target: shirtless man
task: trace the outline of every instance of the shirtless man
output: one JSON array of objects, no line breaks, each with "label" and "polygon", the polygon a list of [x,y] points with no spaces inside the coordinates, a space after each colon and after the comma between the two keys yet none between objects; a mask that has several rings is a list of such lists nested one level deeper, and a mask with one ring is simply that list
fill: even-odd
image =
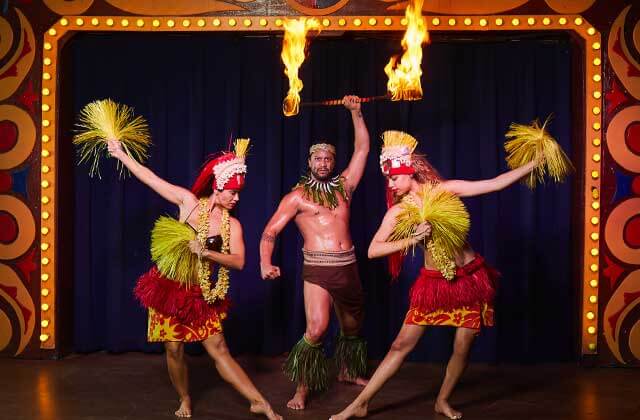
[{"label": "shirtless man", "polygon": [[360,98],[353,96],[345,96],[342,103],[351,113],[355,133],[354,152],[348,166],[340,175],[332,176],[335,165],[335,146],[323,143],[311,145],[308,162],[309,171],[284,198],[264,230],[260,244],[261,274],[263,279],[277,279],[280,275],[280,268],[272,264],[272,254],[276,237],[290,220],[294,219],[304,239],[303,251],[304,259],[303,271],[306,330],[303,336],[291,351],[285,365],[285,374],[298,385],[295,394],[287,405],[290,409],[303,410],[310,391],[322,391],[328,387],[327,364],[322,345],[322,340],[329,323],[332,304],[342,329],[337,341],[335,358],[338,369],[338,380],[365,386],[367,381],[361,377],[366,373],[366,342],[358,336],[363,320],[363,294],[349,228],[351,197],[363,175],[369,148],[369,134],[361,112]]}]

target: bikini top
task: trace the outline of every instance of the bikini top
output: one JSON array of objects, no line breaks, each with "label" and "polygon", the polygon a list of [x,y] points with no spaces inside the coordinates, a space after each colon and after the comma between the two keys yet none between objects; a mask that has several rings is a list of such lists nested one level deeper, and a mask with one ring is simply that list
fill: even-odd
[{"label": "bikini top", "polygon": [[[206,248],[211,251],[221,252],[222,246],[222,237],[219,233],[218,235],[210,236],[206,238],[205,244]],[[197,230],[187,222],[183,222],[195,232],[197,232]]]},{"label": "bikini top", "polygon": [[[206,239],[205,244],[206,248],[211,251],[221,252],[222,248],[222,238],[220,234],[216,235],[210,236]],[[197,233],[197,230],[185,220],[184,223]],[[191,213],[199,206],[196,206],[192,210],[187,217],[187,221]]]}]

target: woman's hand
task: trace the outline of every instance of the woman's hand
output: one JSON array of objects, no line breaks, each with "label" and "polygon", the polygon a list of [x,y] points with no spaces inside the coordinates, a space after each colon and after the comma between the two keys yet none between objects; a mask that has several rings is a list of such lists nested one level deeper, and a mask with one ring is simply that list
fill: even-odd
[{"label": "woman's hand", "polygon": [[431,232],[432,228],[430,223],[426,221],[421,223],[417,226],[415,231],[412,236],[412,240],[414,243],[418,243],[422,242],[425,238],[431,235]]},{"label": "woman's hand", "polygon": [[189,248],[191,252],[201,257],[204,250],[202,246],[198,240],[193,240],[189,241]]},{"label": "woman's hand", "polygon": [[111,156],[119,160],[121,159],[121,158],[125,153],[122,144],[119,140],[115,139],[108,139],[107,141],[108,151]]}]

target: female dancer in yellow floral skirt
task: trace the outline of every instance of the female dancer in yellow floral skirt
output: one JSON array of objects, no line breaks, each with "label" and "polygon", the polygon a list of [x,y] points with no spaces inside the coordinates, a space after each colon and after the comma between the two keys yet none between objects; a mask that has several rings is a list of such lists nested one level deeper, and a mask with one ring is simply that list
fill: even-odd
[{"label": "female dancer in yellow floral skirt", "polygon": [[[180,405],[175,415],[179,417],[191,417],[192,411],[184,349],[184,342],[201,342],[213,360],[220,375],[249,401],[251,412],[265,415],[268,419],[281,419],[230,354],[223,335],[221,321],[226,317],[227,305],[226,293],[229,286],[229,269],[241,270],[246,262],[242,228],[238,220],[228,215],[239,200],[239,194],[244,184],[246,171],[244,156],[249,140],[236,141],[236,152],[222,152],[207,161],[191,190],[170,184],[130,157],[125,151],[120,141],[112,139],[108,141],[108,150],[112,156],[122,162],[134,176],[179,208],[179,221],[167,217],[159,218],[152,234],[152,257],[156,265],[139,279],[134,294],[149,311],[148,328],[148,341],[164,342],[169,376],[180,398]],[[217,271],[210,270],[212,265],[218,265]]]},{"label": "female dancer in yellow floral skirt", "polygon": [[[528,175],[540,176],[548,171],[557,181],[569,171],[570,163],[555,141],[541,128],[535,124],[531,127],[512,125],[515,140],[505,146],[513,153],[507,158],[510,165],[515,168],[492,179],[478,181],[444,180],[422,155],[413,154],[418,141],[408,134],[396,131],[388,131],[383,134],[384,144],[380,159],[381,170],[387,179],[389,208],[368,249],[369,258],[401,256],[408,248],[418,245],[424,251],[424,266],[411,288],[409,308],[403,325],[389,351],[360,395],[340,414],[332,416],[330,420],[340,420],[367,415],[369,401],[397,371],[405,358],[413,349],[428,326],[451,326],[456,328],[453,352],[447,366],[445,376],[435,403],[435,411],[451,419],[461,419],[463,414],[450,406],[449,398],[465,368],[472,343],[482,327],[494,325],[493,304],[497,272],[486,264],[483,257],[473,251],[466,241],[469,224],[468,213],[458,197],[476,196],[501,190]],[[397,276],[401,267],[398,259],[390,258],[390,269],[392,276]],[[529,178],[529,186],[535,185],[535,179]]]}]

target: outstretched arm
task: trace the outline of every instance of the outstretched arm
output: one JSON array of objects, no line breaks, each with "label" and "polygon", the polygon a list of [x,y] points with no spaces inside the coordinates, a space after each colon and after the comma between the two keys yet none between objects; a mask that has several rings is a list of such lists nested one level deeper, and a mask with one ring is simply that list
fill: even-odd
[{"label": "outstretched arm", "polygon": [[374,236],[368,249],[368,258],[372,259],[389,255],[406,249],[421,242],[423,239],[431,234],[431,225],[425,222],[417,226],[415,234],[411,238],[392,241],[387,241],[395,226],[396,222],[396,218],[402,209],[397,205],[390,208],[385,215],[381,224],[378,230]]},{"label": "outstretched arm", "polygon": [[216,251],[206,250],[202,250],[200,242],[196,240],[190,241],[190,247],[191,251],[218,264],[220,264],[231,269],[242,270],[245,263],[245,248],[242,228],[238,220],[234,218],[230,218],[230,235],[229,246],[230,244],[229,254],[224,254]]},{"label": "outstretched arm", "polygon": [[480,195],[493,192],[499,191],[509,186],[533,171],[537,164],[536,162],[530,162],[520,167],[509,171],[491,179],[476,181],[454,180],[445,181],[441,183],[441,187],[461,197],[467,197]]},{"label": "outstretched arm", "polygon": [[170,183],[161,178],[149,169],[131,158],[124,152],[121,142],[117,140],[108,140],[108,150],[111,155],[123,163],[135,177],[148,186],[168,201],[179,206],[183,204],[186,199],[190,198],[194,198],[192,193],[188,190]]},{"label": "outstretched arm", "polygon": [[280,276],[280,268],[272,265],[272,256],[276,238],[290,220],[296,215],[297,211],[299,198],[298,194],[294,191],[286,195],[282,200],[278,208],[264,229],[260,242],[260,259],[261,275],[263,279],[274,279]]},{"label": "outstretched arm", "polygon": [[353,192],[359,183],[363,175],[370,147],[370,139],[367,127],[362,115],[361,108],[360,98],[356,96],[345,96],[343,99],[344,106],[350,111],[354,127],[355,140],[354,141],[354,152],[347,168],[342,172],[342,176],[346,178],[346,186],[349,193]]}]

